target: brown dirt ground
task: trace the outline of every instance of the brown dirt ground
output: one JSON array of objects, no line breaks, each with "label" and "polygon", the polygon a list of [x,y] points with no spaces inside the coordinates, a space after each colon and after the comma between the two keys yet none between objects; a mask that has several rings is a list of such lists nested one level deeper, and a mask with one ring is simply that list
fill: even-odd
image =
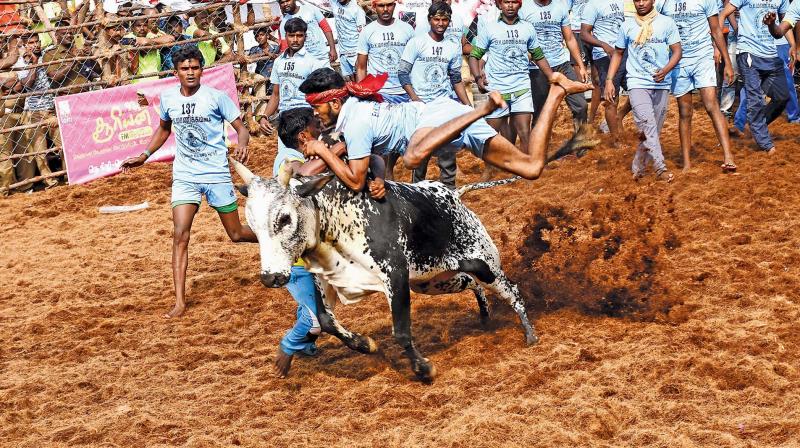
[{"label": "brown dirt ground", "polygon": [[[631,144],[617,151],[602,145],[583,158],[554,163],[539,180],[469,194],[464,200],[481,217],[501,251],[506,271],[523,289],[542,342],[526,349],[518,323],[504,303],[494,303],[492,323],[484,330],[479,324],[472,294],[413,298],[414,329],[419,348],[436,363],[439,375],[431,386],[413,380],[407,361],[391,338],[387,304],[379,296],[339,310],[340,318],[352,328],[374,337],[383,350],[372,357],[352,352],[330,336],[321,337],[319,357],[297,359],[289,380],[272,378],[271,363],[280,336],[293,323],[294,303],[284,289],[266,289],[259,284],[257,246],[229,244],[215,214],[204,205],[192,231],[189,280],[190,307],[183,318],[166,322],[161,316],[173,303],[171,270],[170,165],[155,164],[130,175],[0,201],[0,225],[4,247],[0,260],[0,446],[475,446],[800,446],[800,338],[796,323],[800,315],[800,191],[797,186],[799,128],[782,120],[772,126],[781,153],[774,157],[752,152],[750,141],[735,141],[739,175],[720,174],[721,154],[704,113],[695,109],[695,170],[669,184],[630,180]],[[677,119],[673,103],[663,137],[669,165],[679,171]],[[274,151],[272,142],[257,141],[251,163],[255,171],[268,173]],[[146,201],[152,204],[146,211],[117,215],[99,215],[97,206]],[[460,155],[461,182],[477,180],[482,165],[469,154]],[[555,140],[564,140],[569,125],[563,109]]]}]

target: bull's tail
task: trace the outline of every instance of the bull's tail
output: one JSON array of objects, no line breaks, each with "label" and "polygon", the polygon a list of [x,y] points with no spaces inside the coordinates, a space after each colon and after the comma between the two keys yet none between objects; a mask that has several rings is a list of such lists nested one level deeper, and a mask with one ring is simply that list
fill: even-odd
[{"label": "bull's tail", "polygon": [[473,183],[465,185],[459,188],[456,192],[459,198],[466,193],[471,191],[484,189],[512,183],[520,179],[520,176],[515,176],[510,178],[505,179]]}]

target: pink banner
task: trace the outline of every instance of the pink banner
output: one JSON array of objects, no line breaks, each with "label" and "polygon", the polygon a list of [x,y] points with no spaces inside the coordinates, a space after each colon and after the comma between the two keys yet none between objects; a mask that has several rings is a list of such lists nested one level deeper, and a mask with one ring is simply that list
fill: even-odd
[{"label": "pink banner", "polygon": [[[160,122],[158,111],[161,91],[178,85],[177,78],[172,77],[60,97],[55,100],[69,184],[82,184],[100,178],[120,173],[119,165],[125,158],[142,154]],[[227,93],[238,107],[238,96],[232,64],[228,64],[203,71],[202,83]],[[171,161],[174,157],[176,147],[173,133],[162,147],[147,161]],[[228,139],[235,139],[237,133],[228,125]]]}]

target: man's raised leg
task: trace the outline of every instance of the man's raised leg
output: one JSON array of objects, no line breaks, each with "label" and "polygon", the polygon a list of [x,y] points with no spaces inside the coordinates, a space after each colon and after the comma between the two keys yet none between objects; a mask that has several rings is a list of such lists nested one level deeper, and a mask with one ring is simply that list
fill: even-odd
[{"label": "man's raised leg", "polygon": [[[498,107],[505,107],[505,102],[499,92],[490,92],[486,102],[475,109],[451,120],[436,128],[421,128],[415,132],[410,141],[407,149],[403,157],[407,167],[414,168],[419,164],[436,149],[445,145],[456,139],[463,131],[473,123],[489,114]],[[559,101],[563,100],[566,93],[576,93],[583,92],[591,88],[591,84],[585,84],[569,80],[565,75],[555,72],[553,81],[557,88]],[[501,136],[495,136],[487,142],[497,141],[505,142],[518,153],[522,154],[513,144]],[[551,127],[558,104],[557,103],[550,115],[549,125]],[[506,170],[527,178],[535,178],[539,175],[528,177],[523,174],[508,169]],[[503,165],[494,164],[484,156],[484,160],[502,169]],[[548,100],[545,104],[545,110],[552,102]],[[531,144],[534,140],[532,135],[530,140]],[[522,172],[533,172],[527,169]]]},{"label": "man's raised leg", "polygon": [[590,89],[591,85],[587,84],[575,83],[565,85],[559,82],[558,84],[552,84],[546,100],[535,126],[530,135],[527,155],[523,153],[510,142],[500,136],[496,136],[487,141],[484,149],[483,160],[504,170],[528,179],[535,179],[539,177],[546,163],[547,150],[559,106],[567,94],[579,93]]}]

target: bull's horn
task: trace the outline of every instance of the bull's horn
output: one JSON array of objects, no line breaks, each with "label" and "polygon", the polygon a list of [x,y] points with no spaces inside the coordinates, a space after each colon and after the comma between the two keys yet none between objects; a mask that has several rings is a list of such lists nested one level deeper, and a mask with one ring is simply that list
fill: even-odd
[{"label": "bull's horn", "polygon": [[229,161],[232,165],[236,173],[241,177],[245,184],[249,185],[251,183],[252,179],[256,177],[248,168],[241,163],[237,161],[232,157],[229,157]]},{"label": "bull's horn", "polygon": [[289,163],[284,163],[281,167],[278,174],[278,182],[284,189],[287,188],[292,177],[293,171]]}]

